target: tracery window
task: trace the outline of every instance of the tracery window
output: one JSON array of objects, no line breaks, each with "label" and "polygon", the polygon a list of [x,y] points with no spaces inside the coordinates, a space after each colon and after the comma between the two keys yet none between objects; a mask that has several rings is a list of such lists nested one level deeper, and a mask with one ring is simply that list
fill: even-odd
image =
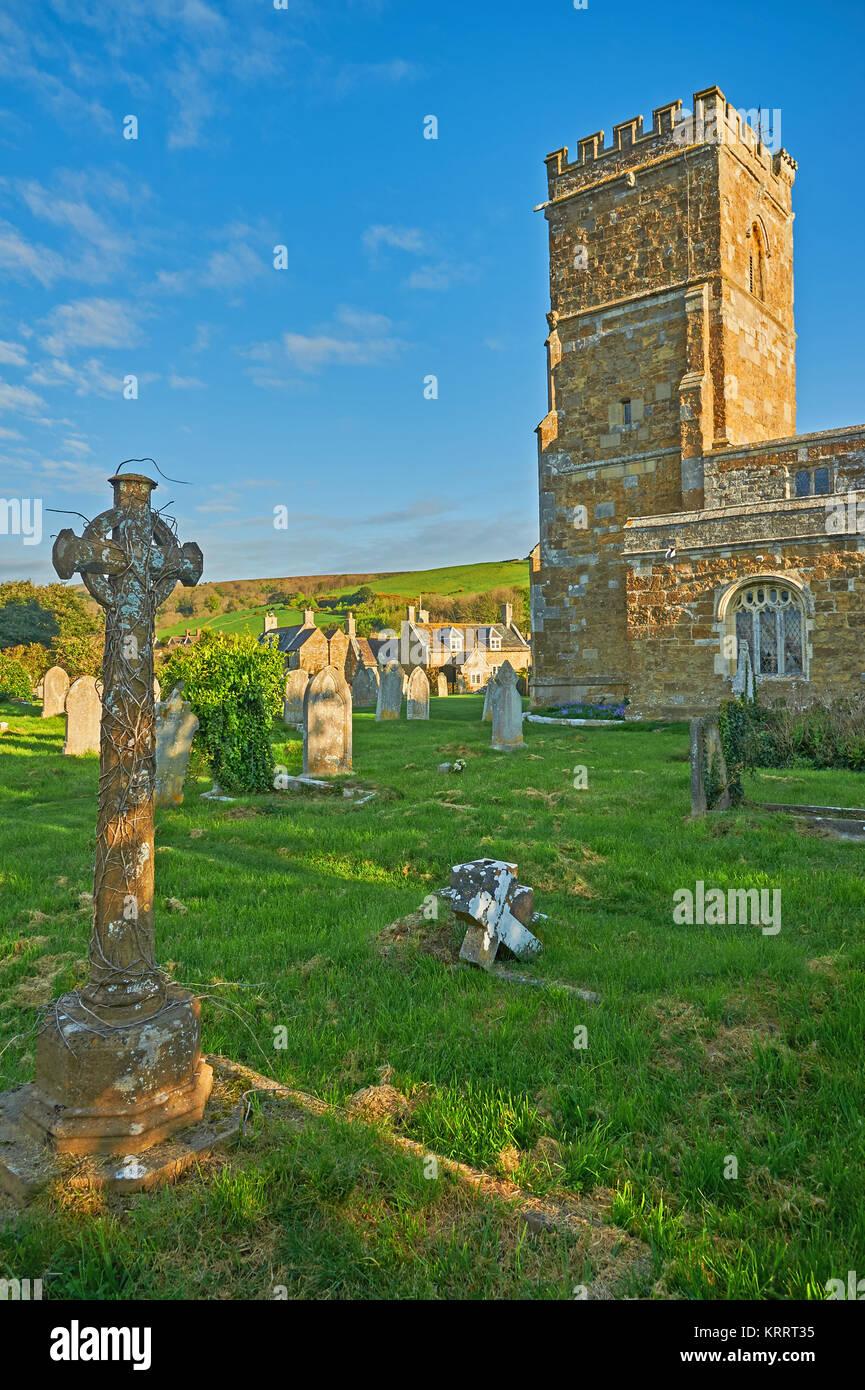
[{"label": "tracery window", "polygon": [[804,673],[804,612],[796,592],[776,582],[749,586],[738,594],[735,603],[735,633],[738,645],[747,641],[754,673],[762,677],[796,677]]}]

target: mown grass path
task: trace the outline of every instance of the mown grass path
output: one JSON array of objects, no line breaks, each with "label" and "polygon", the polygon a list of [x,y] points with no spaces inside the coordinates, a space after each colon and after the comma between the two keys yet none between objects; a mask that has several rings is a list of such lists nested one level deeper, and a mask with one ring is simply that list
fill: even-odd
[{"label": "mown grass path", "polygon": [[[431,721],[376,726],[371,711],[354,715],[355,776],[379,792],[368,804],[284,794],[219,803],[199,799],[211,780],[191,776],[183,806],[157,816],[157,952],[175,976],[205,994],[205,1046],[337,1104],[379,1079],[383,1068],[412,1105],[403,1131],[432,1151],[517,1178],[529,1190],[597,1194],[609,1219],[650,1243],[654,1265],[629,1291],[700,1298],[821,1298],[826,1280],[865,1266],[865,1084],[862,1073],[864,849],[800,833],[786,818],[750,810],[690,821],[686,725],[579,730],[526,725],[526,752],[494,755],[478,696],[433,700]],[[0,1275],[55,1273],[52,1297],[269,1297],[274,1281],[298,1297],[571,1297],[585,1257],[557,1236],[525,1245],[506,1213],[461,1199],[363,1127],[332,1121],[305,1135],[263,1117],[260,1141],[248,1138],[210,1178],[120,1203],[43,1199],[0,1229]],[[0,1047],[19,1034],[0,1062],[3,1087],[31,1078],[36,1005],[83,979],[94,832],[97,759],[63,759],[62,725],[5,705],[10,730],[0,737]],[[529,989],[458,969],[421,950],[388,948],[380,933],[446,883],[451,863],[486,854],[518,861],[521,879],[534,886],[545,950],[531,974],[599,992],[598,1006],[554,989]],[[753,925],[674,925],[672,893],[701,879],[709,887],[782,889],[782,931],[770,937]],[[761,800],[863,803],[858,775],[772,772],[758,779]],[[274,741],[277,761],[300,770],[300,739],[280,728]],[[464,755],[462,776],[437,774],[437,763]],[[588,789],[574,789],[575,766],[588,767]],[[574,1049],[577,1026],[588,1027],[588,1047]],[[273,1047],[280,1026],[288,1047]]]}]

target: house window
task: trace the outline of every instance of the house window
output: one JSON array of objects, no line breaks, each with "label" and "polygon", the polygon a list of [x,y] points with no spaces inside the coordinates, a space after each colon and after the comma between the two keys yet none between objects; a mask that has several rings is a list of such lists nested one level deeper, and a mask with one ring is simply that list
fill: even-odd
[{"label": "house window", "polygon": [[497,651],[501,649],[501,636],[495,633],[490,633],[490,638],[489,645],[491,650],[495,650]]},{"label": "house window", "polygon": [[457,652],[463,650],[463,635],[457,632],[452,632],[450,639],[450,648],[451,652]]},{"label": "house window", "polygon": [[631,401],[628,397],[621,402],[623,414],[623,425],[629,425],[632,423],[631,408]]},{"label": "house window", "polygon": [[794,677],[804,675],[804,613],[795,591],[775,583],[749,586],[737,596],[735,610],[735,633],[738,646],[747,641],[754,673],[761,677]]}]

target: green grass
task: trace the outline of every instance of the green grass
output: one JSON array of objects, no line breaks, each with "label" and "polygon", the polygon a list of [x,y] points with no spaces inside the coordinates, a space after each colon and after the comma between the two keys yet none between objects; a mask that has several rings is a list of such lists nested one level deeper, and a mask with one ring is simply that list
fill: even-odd
[{"label": "green grass", "polygon": [[[690,821],[686,725],[572,729],[526,725],[527,751],[494,755],[479,696],[433,700],[431,721],[376,726],[372,711],[354,715],[355,772],[380,794],[366,805],[277,794],[222,804],[199,799],[210,779],[192,775],[183,807],[157,813],[157,953],[177,978],[204,992],[205,1046],[337,1103],[393,1068],[392,1084],[416,1103],[405,1131],[427,1149],[498,1172],[510,1152],[525,1187],[595,1195],[608,1217],[650,1246],[653,1265],[636,1294],[704,1299],[820,1297],[826,1282],[865,1261],[865,1092],[860,1057],[865,1018],[862,847],[801,833],[784,817],[749,809]],[[584,1272],[585,1253],[561,1237],[523,1242],[506,1210],[420,1177],[418,1160],[393,1150],[376,1131],[332,1118],[302,1132],[262,1111],[223,1169],[152,1195],[103,1204],[42,1198],[0,1230],[0,1277],[51,1275],[51,1297],[269,1297],[279,1283],[294,1297],[567,1297]],[[4,1087],[33,1076],[33,987],[42,972],[54,993],[80,982],[89,921],[77,895],[91,887],[97,760],[62,758],[62,724],[3,706],[10,728],[0,739],[0,1044]],[[384,949],[378,935],[446,882],[451,863],[485,854],[516,860],[541,912],[544,953],[526,974],[599,992],[596,1007],[554,988],[532,989],[448,966],[428,953]],[[753,926],[674,925],[672,893],[699,880],[717,887],[781,887],[783,930],[772,938]],[[795,772],[789,785],[760,776],[761,799],[863,803],[858,774]],[[277,760],[299,770],[300,740],[279,730]],[[561,1167],[546,1170],[531,1156],[545,1139],[556,1140]],[[436,774],[436,764],[468,755],[462,777]],[[588,767],[588,789],[574,790],[574,767]],[[574,1027],[585,1024],[589,1047],[574,1049]],[[287,1028],[288,1049],[273,1049],[276,1026]],[[723,1177],[729,1154],[738,1160],[738,1179]],[[165,908],[169,897],[188,907],[185,916]]]},{"label": "green grass", "polygon": [[[529,582],[528,562],[524,560],[495,561],[419,571],[409,571],[367,581],[376,594],[418,596],[434,594],[451,597],[464,593],[483,593],[502,587],[526,587]],[[262,632],[262,616],[268,605],[257,605],[234,613],[194,616],[158,628],[159,639],[183,634],[187,628],[211,629],[236,634]],[[288,625],[302,621],[302,615],[298,609],[276,608],[279,625]],[[335,587],[316,597],[330,597],[356,592],[359,586],[355,584]],[[318,625],[328,627],[342,619],[322,611],[316,618]],[[284,580],[282,586],[291,588],[291,580]]]}]

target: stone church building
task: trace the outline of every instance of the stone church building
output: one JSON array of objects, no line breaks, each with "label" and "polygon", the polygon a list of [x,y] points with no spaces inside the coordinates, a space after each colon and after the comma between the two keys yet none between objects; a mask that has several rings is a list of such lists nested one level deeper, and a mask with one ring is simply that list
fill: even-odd
[{"label": "stone church building", "polygon": [[581,139],[573,162],[564,147],[547,157],[551,308],[548,318],[548,412],[539,426],[540,546],[531,567],[534,705],[578,701],[630,701],[630,716],[679,717],[713,707],[731,691],[739,663],[751,662],[763,698],[782,696],[799,705],[819,696],[865,694],[865,425],[796,435],[792,192],[797,164],[784,149],[771,149],[716,87],[695,94],[693,115],[677,102],[655,109],[650,132],[637,117],[615,126],[608,147],[601,131]]}]

